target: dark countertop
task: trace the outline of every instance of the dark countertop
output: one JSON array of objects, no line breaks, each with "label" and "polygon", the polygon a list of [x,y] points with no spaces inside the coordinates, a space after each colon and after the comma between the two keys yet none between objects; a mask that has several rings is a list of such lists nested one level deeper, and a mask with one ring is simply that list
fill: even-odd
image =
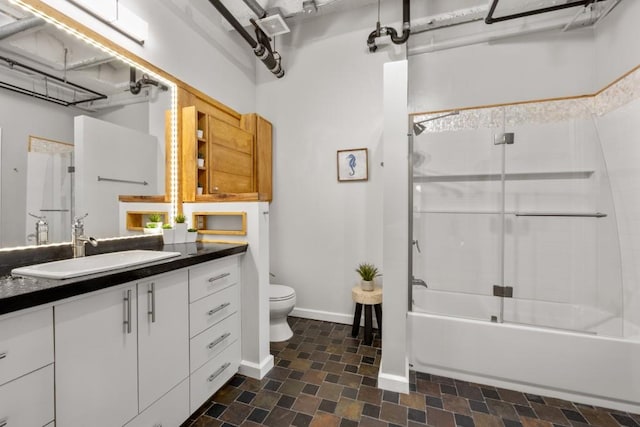
[{"label": "dark countertop", "polygon": [[[69,279],[58,280],[26,278],[15,278],[8,275],[0,276],[0,315],[40,305],[118,285],[139,280],[151,276],[183,268],[232,255],[245,253],[247,249],[247,244],[188,243],[182,244],[165,245],[155,249],[172,252],[181,252],[180,256],[145,264]],[[118,248],[122,250],[135,249],[137,248]]]}]

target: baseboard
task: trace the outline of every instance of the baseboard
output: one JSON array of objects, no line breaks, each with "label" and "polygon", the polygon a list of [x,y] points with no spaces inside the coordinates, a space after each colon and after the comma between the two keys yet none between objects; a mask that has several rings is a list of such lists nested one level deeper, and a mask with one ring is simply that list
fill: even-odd
[{"label": "baseboard", "polygon": [[274,358],[271,354],[259,364],[257,364],[243,360],[241,361],[239,369],[239,373],[244,375],[248,377],[254,378],[260,380],[273,368],[274,364]]},{"label": "baseboard", "polygon": [[410,392],[408,372],[407,371],[407,376],[402,376],[387,374],[379,371],[378,380],[378,388],[382,389],[406,394]]},{"label": "baseboard", "polygon": [[[353,324],[353,318],[354,314],[348,314],[324,311],[295,307],[290,315],[294,317],[298,317],[308,319],[332,322],[337,323],[351,325]],[[377,319],[374,313],[373,317],[373,327],[378,329]],[[359,325],[364,326],[364,312]]]}]

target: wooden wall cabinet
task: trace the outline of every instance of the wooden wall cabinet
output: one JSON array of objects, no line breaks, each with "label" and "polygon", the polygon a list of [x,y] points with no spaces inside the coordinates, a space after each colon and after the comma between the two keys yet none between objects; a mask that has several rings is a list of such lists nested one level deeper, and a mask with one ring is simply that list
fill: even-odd
[{"label": "wooden wall cabinet", "polygon": [[[210,111],[211,107],[205,111],[203,106],[187,106],[182,109],[181,143],[182,173],[182,189],[183,201],[192,202],[271,200],[272,196],[271,172],[272,166],[272,125],[266,120],[256,114],[241,115],[237,120]],[[198,155],[204,158],[204,166],[198,166]],[[200,195],[198,187],[202,188]]]}]

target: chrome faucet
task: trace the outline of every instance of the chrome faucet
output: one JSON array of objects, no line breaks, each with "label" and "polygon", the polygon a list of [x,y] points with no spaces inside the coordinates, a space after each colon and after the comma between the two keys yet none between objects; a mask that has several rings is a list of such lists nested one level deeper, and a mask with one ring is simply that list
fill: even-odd
[{"label": "chrome faucet", "polygon": [[72,226],[72,242],[73,256],[74,258],[81,257],[85,257],[85,245],[88,241],[94,248],[98,245],[96,238],[84,236],[84,226],[83,219],[87,217],[88,213],[81,217],[75,217]]}]

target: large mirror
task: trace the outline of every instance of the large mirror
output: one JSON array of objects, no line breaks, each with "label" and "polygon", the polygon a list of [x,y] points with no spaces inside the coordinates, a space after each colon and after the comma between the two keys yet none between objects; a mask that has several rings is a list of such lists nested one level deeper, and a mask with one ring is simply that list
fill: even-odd
[{"label": "large mirror", "polygon": [[36,231],[37,222],[47,221],[48,243],[70,241],[72,217],[87,214],[87,231],[96,238],[118,236],[118,195],[159,195],[165,193],[165,112],[171,108],[170,83],[145,73],[39,18],[6,0],[0,0],[0,247],[22,246],[43,243]]}]

